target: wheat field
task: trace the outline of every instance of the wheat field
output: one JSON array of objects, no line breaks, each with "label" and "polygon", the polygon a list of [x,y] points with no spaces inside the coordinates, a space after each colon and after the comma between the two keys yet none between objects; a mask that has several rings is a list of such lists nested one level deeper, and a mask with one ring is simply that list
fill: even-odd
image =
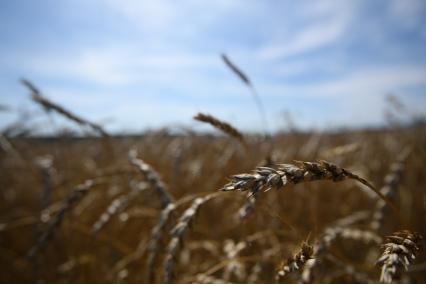
[{"label": "wheat field", "polygon": [[328,133],[289,133],[277,134],[266,139],[262,136],[244,135],[244,144],[230,136],[200,134],[189,131],[183,134],[170,134],[166,130],[148,133],[138,137],[71,138],[66,136],[53,138],[3,138],[0,181],[2,186],[0,236],[1,283],[371,283],[399,281],[403,283],[422,283],[426,276],[425,256],[421,249],[421,236],[425,234],[425,220],[426,206],[424,165],[426,161],[426,128],[419,127]]}]

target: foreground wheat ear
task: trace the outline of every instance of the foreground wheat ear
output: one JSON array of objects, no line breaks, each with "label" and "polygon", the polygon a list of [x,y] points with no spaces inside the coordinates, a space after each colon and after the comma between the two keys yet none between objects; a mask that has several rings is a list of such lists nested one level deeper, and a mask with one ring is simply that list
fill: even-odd
[{"label": "foreground wheat ear", "polygon": [[329,180],[337,182],[349,179],[355,180],[365,185],[375,192],[378,196],[394,208],[396,207],[379,191],[368,181],[353,173],[332,163],[322,160],[315,162],[311,162],[295,161],[296,164],[278,164],[276,168],[266,167],[259,167],[250,174],[245,173],[231,176],[229,183],[224,186],[221,190],[226,191],[249,191],[251,196],[256,194],[263,189],[266,191],[270,189],[279,189],[290,183],[296,184],[302,182],[307,182],[319,180]]},{"label": "foreground wheat ear", "polygon": [[383,245],[384,251],[382,255],[376,263],[381,266],[381,271],[380,282],[388,284],[392,283],[395,280],[400,278],[402,270],[407,270],[408,267],[415,258],[420,248],[420,244],[422,240],[422,236],[420,234],[406,230],[396,232],[386,238],[386,243]]}]

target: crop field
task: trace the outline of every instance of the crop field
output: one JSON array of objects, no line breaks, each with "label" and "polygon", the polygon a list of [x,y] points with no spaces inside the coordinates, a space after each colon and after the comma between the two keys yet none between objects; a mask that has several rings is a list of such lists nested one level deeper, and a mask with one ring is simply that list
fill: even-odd
[{"label": "crop field", "polygon": [[343,131],[331,133],[284,133],[266,137],[241,133],[230,125],[208,115],[198,114],[195,119],[211,124],[229,135],[197,133],[188,129],[179,134],[172,134],[166,129],[132,137],[72,137],[61,135],[51,138],[1,138],[0,261],[0,283],[373,283],[399,281],[403,283],[423,283],[426,276],[426,258],[421,248],[422,238],[425,234],[426,195],[425,190],[426,128],[422,126],[363,131]]}]

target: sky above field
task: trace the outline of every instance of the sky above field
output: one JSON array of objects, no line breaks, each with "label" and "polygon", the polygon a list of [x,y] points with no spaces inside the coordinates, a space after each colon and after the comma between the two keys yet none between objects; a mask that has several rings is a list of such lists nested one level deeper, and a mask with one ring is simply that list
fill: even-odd
[{"label": "sky above field", "polygon": [[196,112],[208,112],[245,130],[260,130],[261,123],[255,104],[249,91],[223,63],[219,54],[226,53],[250,78],[262,99],[272,130],[287,128],[286,117],[290,116],[297,128],[353,127],[379,125],[385,122],[384,112],[387,107],[386,94],[394,94],[407,108],[405,116],[426,115],[426,0],[346,1],[273,1],[229,0],[206,1],[124,0],[49,0],[28,1],[0,1],[0,127],[5,127],[27,111],[34,116],[30,121],[42,127],[51,122],[61,125],[63,121],[54,116],[49,121],[31,101],[28,92],[19,82],[19,78],[27,78],[40,88],[47,97],[86,118],[103,124],[110,131],[136,131],[168,125],[182,125],[199,126],[191,118]]}]

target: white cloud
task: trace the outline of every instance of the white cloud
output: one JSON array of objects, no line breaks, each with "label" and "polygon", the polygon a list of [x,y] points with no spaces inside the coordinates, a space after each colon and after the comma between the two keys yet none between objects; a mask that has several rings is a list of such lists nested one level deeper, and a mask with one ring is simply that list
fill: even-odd
[{"label": "white cloud", "polygon": [[[209,2],[205,1],[185,0],[179,2],[170,0],[128,0],[124,1],[120,0],[108,0],[106,2],[111,10],[119,13],[122,17],[138,27],[142,30],[149,33],[162,33],[158,36],[164,36],[164,34],[182,33],[191,34],[197,33],[201,31],[202,27],[216,21],[223,15],[230,11],[253,4],[246,1],[236,0],[221,0]],[[101,0],[101,4],[105,2]]]},{"label": "white cloud", "polygon": [[332,0],[330,1],[316,1],[310,2],[306,6],[300,5],[300,9],[294,13],[299,13],[299,17],[305,19],[302,27],[296,23],[287,22],[281,24],[290,26],[286,28],[288,32],[284,39],[276,40],[265,45],[258,50],[258,55],[261,60],[273,60],[280,59],[317,50],[321,48],[335,43],[343,37],[347,29],[358,12],[358,8],[355,2],[345,2]]},{"label": "white cloud", "polygon": [[262,60],[274,60],[311,51],[328,45],[339,39],[344,34],[344,25],[333,22],[325,23],[314,24],[309,28],[302,30],[300,34],[297,34],[286,42],[279,44],[273,44],[263,47],[258,53],[259,58]]},{"label": "white cloud", "polygon": [[382,95],[388,92],[397,91],[405,87],[416,85],[426,85],[426,68],[415,66],[390,66],[386,68],[382,67],[371,67],[367,69],[363,68],[352,72],[348,74],[344,74],[339,78],[332,77],[324,82],[316,83],[312,82],[303,84],[265,84],[259,86],[263,93],[273,96],[292,95],[311,97],[320,97],[332,99],[337,99],[342,96],[347,95],[361,96],[366,95]]},{"label": "white cloud", "polygon": [[[311,114],[311,118],[306,120],[312,125],[313,121],[313,117],[317,117],[317,123],[322,123],[322,127],[326,127],[326,122],[331,124],[327,126],[362,126],[374,124],[379,124],[384,121],[383,110],[385,103],[384,98],[386,94],[391,93],[401,94],[401,97],[412,94],[408,87],[417,86],[426,86],[426,68],[415,66],[393,66],[388,68],[380,67],[357,70],[343,76],[339,79],[333,78],[321,83],[307,83],[299,85],[291,84],[279,84],[273,85],[269,84],[259,86],[261,93],[275,98],[275,103],[266,107],[275,109],[280,105],[279,100],[283,101],[282,105],[291,110],[294,108],[304,111],[305,116],[309,116],[308,106],[310,107],[317,102],[321,100],[322,104],[315,107],[315,114]],[[419,112],[418,100],[407,102],[408,107],[411,111],[419,113],[426,114],[426,108]],[[318,113],[322,113],[321,119],[318,121]],[[301,102],[306,106],[300,107]],[[297,107],[292,107],[294,103]]]},{"label": "white cloud", "polygon": [[25,73],[35,74],[52,78],[58,78],[79,79],[80,81],[107,86],[123,86],[140,82],[163,83],[178,82],[172,77],[181,77],[184,73],[187,78],[193,77],[194,80],[200,77],[200,72],[221,67],[221,63],[218,55],[214,54],[213,55],[182,53],[157,53],[135,52],[134,50],[124,47],[117,46],[110,48],[90,48],[65,57],[61,55],[47,54],[34,57],[20,57],[19,68],[25,70]]}]

